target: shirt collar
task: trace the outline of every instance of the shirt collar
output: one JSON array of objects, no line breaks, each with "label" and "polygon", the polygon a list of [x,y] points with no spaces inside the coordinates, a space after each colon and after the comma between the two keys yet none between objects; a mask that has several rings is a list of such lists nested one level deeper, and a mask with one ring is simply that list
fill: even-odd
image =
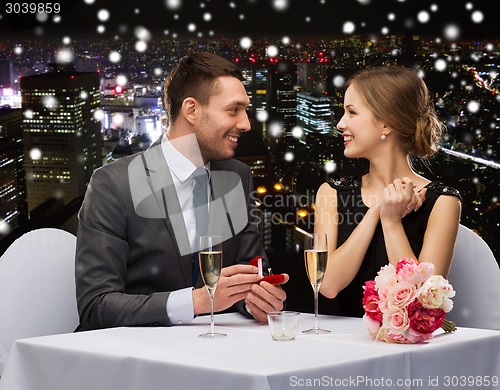
[{"label": "shirt collar", "polygon": [[[161,140],[161,145],[163,154],[168,164],[170,171],[175,175],[178,180],[182,183],[188,179],[193,173],[197,167],[187,158],[176,149],[172,144],[165,133],[164,133]],[[210,161],[204,167],[207,169],[210,181]]]}]

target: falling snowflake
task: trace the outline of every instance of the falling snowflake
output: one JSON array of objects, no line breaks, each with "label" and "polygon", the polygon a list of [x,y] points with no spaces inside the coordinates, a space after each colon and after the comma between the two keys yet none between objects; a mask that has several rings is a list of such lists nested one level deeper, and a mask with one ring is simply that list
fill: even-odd
[{"label": "falling snowflake", "polygon": [[289,5],[289,4],[288,0],[273,0],[273,7],[278,11],[283,11],[287,9]]},{"label": "falling snowflake", "polygon": [[94,112],[93,116],[96,121],[100,121],[104,119],[105,115],[104,111],[100,109],[98,109]]},{"label": "falling snowflake", "polygon": [[62,40],[63,44],[68,45],[71,43],[71,38],[67,36],[64,36]]},{"label": "falling snowflake", "polygon": [[25,110],[23,114],[26,119],[30,119],[33,118],[33,111],[28,109],[29,110]]},{"label": "falling snowflake", "polygon": [[459,38],[460,34],[460,28],[456,25],[452,24],[448,24],[450,25],[445,26],[443,33],[444,37],[449,41],[453,41]]},{"label": "falling snowflake", "polygon": [[326,161],[324,165],[324,169],[327,173],[331,173],[335,171],[337,167],[337,166],[335,162],[330,160],[331,161]]},{"label": "falling snowflake", "polygon": [[465,8],[468,10],[472,10],[474,6],[473,5],[473,4],[469,2],[470,3],[466,3]]},{"label": "falling snowflake", "polygon": [[43,12],[41,13],[37,13],[36,17],[37,21],[38,21],[42,23],[46,22],[48,20],[49,16],[47,13]]},{"label": "falling snowflake", "polygon": [[105,9],[102,9],[98,11],[97,16],[98,20],[102,22],[103,22],[107,21],[110,17],[110,13],[109,11]]},{"label": "falling snowflake", "polygon": [[32,160],[40,160],[42,156],[42,154],[41,150],[37,148],[33,148],[32,150],[31,148],[29,155]]},{"label": "falling snowflake", "polygon": [[0,219],[0,235],[4,235],[4,236],[8,235],[11,231],[11,227],[10,226],[7,222],[2,219]]},{"label": "falling snowflake", "polygon": [[260,122],[266,122],[268,120],[269,116],[267,111],[261,111],[263,110],[256,112],[256,119]]},{"label": "falling snowflake", "polygon": [[471,18],[474,23],[481,23],[483,21],[484,17],[483,13],[480,11],[476,11],[472,13]]},{"label": "falling snowflake", "polygon": [[291,41],[289,37],[288,36],[284,36],[281,41],[283,45],[289,45]]},{"label": "falling snowflake", "polygon": [[128,81],[126,76],[124,75],[118,75],[115,80],[116,80],[117,85],[122,86],[122,87],[126,85]]},{"label": "falling snowflake", "polygon": [[48,95],[50,96],[45,96],[40,100],[42,100],[42,104],[45,108],[52,109],[57,108],[58,106],[58,100],[53,96],[52,96]]},{"label": "falling snowflake", "polygon": [[393,13],[389,13],[387,17],[389,21],[394,21],[396,19],[396,15]]},{"label": "falling snowflake", "polygon": [[136,42],[135,47],[136,51],[139,52],[145,52],[147,49],[147,43],[144,41],[140,40]]},{"label": "falling snowflake", "polygon": [[299,139],[303,137],[304,131],[302,127],[298,126],[294,126],[291,131],[292,136],[297,139]]},{"label": "falling snowflake", "polygon": [[124,122],[124,118],[123,114],[118,113],[114,115],[113,114],[112,120],[112,124],[116,126],[116,127],[120,127],[122,126]]},{"label": "falling snowflake", "polygon": [[138,40],[147,42],[147,41],[151,40],[152,36],[152,35],[148,29],[142,26],[137,26],[134,30],[134,34],[135,36]]},{"label": "falling snowflake", "polygon": [[196,31],[196,25],[194,23],[190,23],[187,27],[188,31],[192,32]]},{"label": "falling snowflake", "polygon": [[67,64],[73,61],[73,60],[75,56],[71,50],[64,48],[66,49],[62,49],[57,52],[56,61],[61,64]]},{"label": "falling snowflake", "polygon": [[171,10],[175,10],[179,9],[182,5],[182,1],[180,0],[166,0],[165,3],[166,7]]},{"label": "falling snowflake", "polygon": [[294,156],[293,152],[292,152],[289,151],[284,154],[284,160],[288,162],[292,162],[293,161],[295,156]]},{"label": "falling snowflake", "polygon": [[442,59],[438,59],[434,64],[435,69],[442,72],[442,71],[446,70],[447,66],[447,62],[446,61]]},{"label": "falling snowflake", "polygon": [[16,46],[13,51],[15,51],[13,52],[17,55],[21,55],[23,52],[23,48],[20,46]]},{"label": "falling snowflake", "polygon": [[98,25],[96,29],[98,33],[102,34],[105,33],[106,29],[105,26],[102,25]]},{"label": "falling snowflake", "polygon": [[208,22],[209,21],[212,19],[212,15],[210,13],[206,13],[203,15],[203,19]]},{"label": "falling snowflake", "polygon": [[91,4],[92,4],[96,1],[94,0],[84,0],[85,3],[90,5]]},{"label": "falling snowflake", "polygon": [[430,14],[426,11],[420,11],[417,16],[417,20],[421,23],[427,23],[430,19]]},{"label": "falling snowflake", "polygon": [[268,132],[268,133],[271,137],[276,138],[277,138],[283,135],[284,130],[282,124],[278,122],[274,122],[270,124],[269,123]]},{"label": "falling snowflake", "polygon": [[247,50],[251,48],[252,44],[252,39],[248,37],[242,37],[240,40],[240,47],[245,50]]},{"label": "falling snowflake", "polygon": [[81,91],[80,94],[80,98],[84,100],[86,100],[88,97],[89,96],[87,92],[85,91]]},{"label": "falling snowflake", "polygon": [[121,54],[117,51],[111,51],[109,54],[109,58],[110,62],[115,63],[116,63],[120,62],[121,58]]},{"label": "falling snowflake", "polygon": [[433,12],[437,12],[438,10],[438,6],[437,4],[433,4],[430,6],[430,10]]},{"label": "falling snowflake", "polygon": [[333,79],[333,85],[337,88],[341,88],[345,85],[345,81],[346,81],[344,76],[340,75],[336,75]]},{"label": "falling snowflake", "polygon": [[476,113],[479,111],[480,107],[480,106],[479,102],[475,101],[470,101],[467,105],[467,110],[472,113]]},{"label": "falling snowflake", "polygon": [[350,34],[354,33],[355,29],[355,25],[353,22],[349,21],[348,21],[344,23],[342,31],[346,34]]},{"label": "falling snowflake", "polygon": [[266,48],[266,52],[267,56],[272,57],[276,57],[278,54],[278,48],[276,46],[272,45],[271,45]]}]

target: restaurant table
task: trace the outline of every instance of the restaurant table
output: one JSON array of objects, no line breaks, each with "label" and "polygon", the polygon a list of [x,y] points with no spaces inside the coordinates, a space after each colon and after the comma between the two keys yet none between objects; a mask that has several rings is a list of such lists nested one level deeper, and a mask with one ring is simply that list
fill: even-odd
[{"label": "restaurant table", "polygon": [[460,328],[454,333],[446,334],[439,329],[430,343],[407,345],[378,342],[370,338],[361,319],[329,316],[319,316],[320,326],[332,330],[329,334],[313,335],[300,332],[313,325],[314,315],[301,313],[299,333],[294,341],[273,341],[267,326],[245,318],[238,313],[215,315],[216,330],[226,333],[228,337],[213,339],[199,338],[199,334],[208,331],[210,316],[197,317],[190,325],[170,327],[125,327],[16,340],[12,348],[0,382],[0,390],[134,390],[208,389],[251,390],[310,388],[346,389],[350,388],[365,389],[393,388],[398,389],[498,389],[500,376],[500,331]]}]

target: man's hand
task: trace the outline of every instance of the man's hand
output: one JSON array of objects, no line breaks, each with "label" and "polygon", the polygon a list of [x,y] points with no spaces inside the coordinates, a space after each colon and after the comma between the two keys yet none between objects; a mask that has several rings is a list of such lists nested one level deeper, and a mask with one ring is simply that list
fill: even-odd
[{"label": "man's hand", "polygon": [[[245,301],[247,308],[256,320],[263,323],[267,323],[267,313],[274,311],[279,311],[283,309],[286,296],[286,292],[279,286],[263,281],[259,283],[251,286],[251,291],[247,293]],[[289,276],[287,274],[283,274],[285,278],[283,284],[289,280]]]},{"label": "man's hand", "polygon": [[[258,269],[251,265],[243,265],[239,264],[222,268],[220,277],[216,288],[214,302],[214,312],[222,311],[230,307],[239,301],[245,299],[251,290],[252,286],[259,282],[261,278],[258,274]],[[195,315],[210,313],[210,300],[209,295],[205,287],[193,290],[193,303]]]}]

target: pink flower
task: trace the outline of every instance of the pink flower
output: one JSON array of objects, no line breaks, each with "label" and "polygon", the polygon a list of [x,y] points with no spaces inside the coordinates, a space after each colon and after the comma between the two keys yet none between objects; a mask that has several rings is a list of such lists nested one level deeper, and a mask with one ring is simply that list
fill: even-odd
[{"label": "pink flower", "polygon": [[422,306],[422,303],[416,300],[408,306],[408,315],[410,322],[410,328],[420,333],[425,334],[429,334],[440,328],[443,323],[445,316],[445,311],[439,308],[429,309]]},{"label": "pink flower", "polygon": [[416,271],[414,275],[410,278],[407,281],[416,285],[419,285],[423,283],[434,274],[435,268],[433,264],[428,262],[421,262],[423,263],[419,263]]},{"label": "pink flower", "polygon": [[416,288],[413,284],[404,281],[394,285],[387,295],[387,307],[390,308],[396,307],[403,308],[413,301],[414,301],[417,296],[418,292]]},{"label": "pink flower", "polygon": [[396,266],[396,273],[399,274],[401,273],[404,268],[413,268],[417,266],[418,266],[418,262],[415,259],[411,258],[410,259],[406,258],[401,258],[403,259],[399,260]]},{"label": "pink flower", "polygon": [[375,282],[375,286],[379,293],[379,296],[381,296],[381,291],[386,290],[388,286],[392,286],[397,282],[396,271],[395,267],[390,264],[382,267],[378,273],[374,280]]},{"label": "pink flower", "polygon": [[364,315],[363,317],[363,321],[368,331],[369,335],[374,339],[379,331],[381,322],[374,320],[368,315]]},{"label": "pink flower", "polygon": [[392,333],[404,334],[409,327],[410,324],[407,312],[405,308],[401,308],[397,307],[390,308],[383,313],[383,326],[389,328]]},{"label": "pink flower", "polygon": [[409,343],[413,343],[428,342],[432,340],[433,338],[433,333],[424,334],[416,331],[414,330],[410,327],[407,334],[407,339]]},{"label": "pink flower", "polygon": [[402,334],[394,332],[391,328],[385,334],[383,341],[395,343],[407,344],[409,342],[406,337]]},{"label": "pink flower", "polygon": [[379,298],[378,293],[375,288],[375,281],[366,281],[364,288],[364,294],[362,302],[366,315],[370,317],[371,319],[380,323],[382,322],[382,314],[379,308]]},{"label": "pink flower", "polygon": [[397,278],[399,282],[404,281],[418,286],[434,274],[434,264],[426,262],[419,263],[415,260],[411,258],[410,259],[402,258],[398,263],[396,267]]}]

